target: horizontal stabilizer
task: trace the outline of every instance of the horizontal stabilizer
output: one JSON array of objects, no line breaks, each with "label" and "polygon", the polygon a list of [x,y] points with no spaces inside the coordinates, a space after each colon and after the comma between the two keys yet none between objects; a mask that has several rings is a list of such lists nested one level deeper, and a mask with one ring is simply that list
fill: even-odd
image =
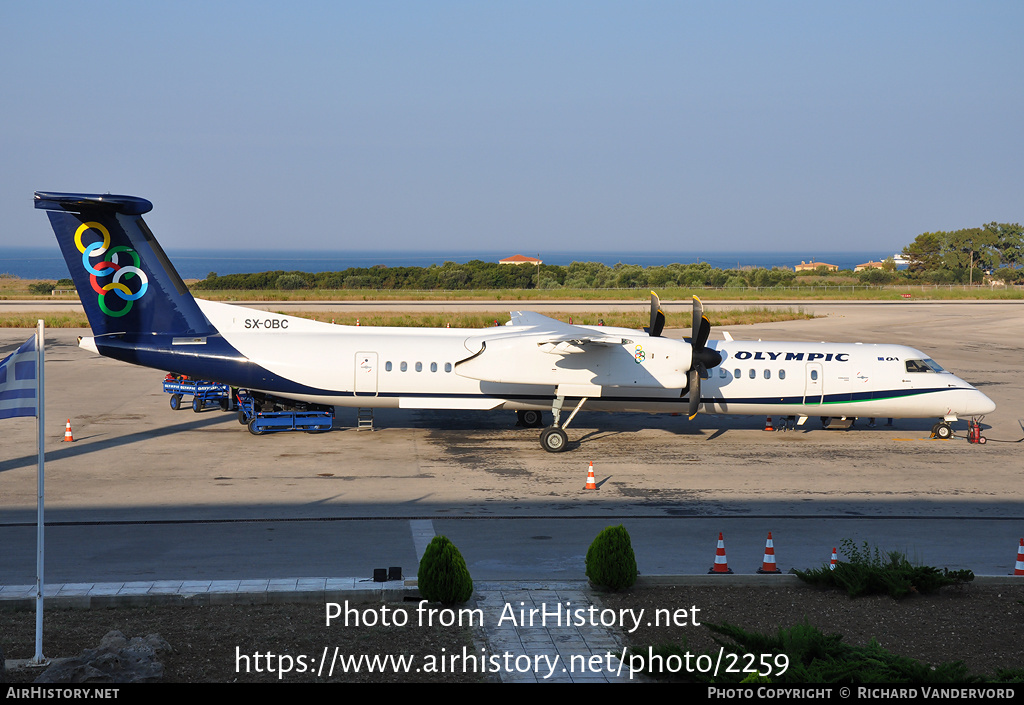
[{"label": "horizontal stabilizer", "polygon": [[138,197],[108,194],[100,195],[46,192],[35,192],[35,209],[56,210],[78,213],[90,211],[103,211],[121,213],[127,215],[142,215],[152,210],[153,206],[150,201]]}]

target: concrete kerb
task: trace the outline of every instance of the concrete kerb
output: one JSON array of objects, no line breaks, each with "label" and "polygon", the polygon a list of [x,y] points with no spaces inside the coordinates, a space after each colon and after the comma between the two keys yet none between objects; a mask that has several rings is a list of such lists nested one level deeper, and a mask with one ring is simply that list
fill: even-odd
[{"label": "concrete kerb", "polygon": [[[416,579],[378,583],[365,579],[303,578],[299,579],[230,581],[172,581],[47,585],[45,591],[45,605],[57,609],[102,609],[126,606],[168,605],[237,605],[341,602],[399,602],[420,600]],[[792,574],[768,575],[713,575],[639,576],[635,587],[692,587],[718,585],[733,587],[800,587],[815,589]],[[549,582],[491,581],[478,583],[477,590],[502,590],[514,585],[520,590],[535,591],[558,589],[570,586],[580,590],[590,590],[586,580]],[[33,609],[35,604],[34,586],[0,586],[0,611]],[[1020,584],[1021,576],[1001,576],[976,576],[973,584],[991,586]]]},{"label": "concrete kerb", "polygon": [[[134,582],[87,585],[47,585],[44,594],[45,606],[60,609],[98,609],[131,606],[176,605],[195,606],[277,604],[295,603],[318,604],[335,601],[366,602],[401,602],[418,594],[415,580],[375,583],[368,579],[354,579],[303,578],[280,580],[219,581],[184,581],[176,588],[152,582]],[[33,609],[35,604],[35,586],[0,586],[0,610]]]}]

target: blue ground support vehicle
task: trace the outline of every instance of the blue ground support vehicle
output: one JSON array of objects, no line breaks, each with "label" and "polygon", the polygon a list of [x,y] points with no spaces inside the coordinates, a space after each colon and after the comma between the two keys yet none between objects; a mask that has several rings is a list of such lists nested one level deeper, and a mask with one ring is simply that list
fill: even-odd
[{"label": "blue ground support vehicle", "polygon": [[239,390],[237,397],[239,423],[247,425],[249,432],[255,435],[285,431],[325,432],[332,429],[335,414],[334,407],[280,399],[243,390]]},{"label": "blue ground support vehicle", "polygon": [[183,397],[188,395],[192,396],[191,404],[193,411],[197,413],[207,408],[217,407],[226,411],[234,408],[233,399],[230,386],[206,380],[197,380],[178,375],[168,374],[163,380],[163,391],[170,394],[170,406],[174,411],[181,408]]}]

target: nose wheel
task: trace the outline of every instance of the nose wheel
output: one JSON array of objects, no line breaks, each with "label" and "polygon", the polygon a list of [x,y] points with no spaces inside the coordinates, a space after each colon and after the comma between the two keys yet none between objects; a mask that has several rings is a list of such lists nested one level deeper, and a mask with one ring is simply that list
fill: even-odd
[{"label": "nose wheel", "polygon": [[952,438],[953,434],[953,430],[951,426],[948,422],[943,421],[935,424],[932,429],[932,435],[937,438],[945,440]]}]

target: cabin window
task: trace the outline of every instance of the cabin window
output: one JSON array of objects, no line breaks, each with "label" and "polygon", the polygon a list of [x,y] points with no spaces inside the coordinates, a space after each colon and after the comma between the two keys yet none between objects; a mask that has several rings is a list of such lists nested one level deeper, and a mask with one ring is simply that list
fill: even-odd
[{"label": "cabin window", "polygon": [[388,372],[392,371],[393,366],[391,361],[387,361],[385,364],[385,370]]},{"label": "cabin window", "polygon": [[436,362],[431,362],[430,365],[430,370],[432,373],[436,373],[438,369],[438,366]]},{"label": "cabin window", "polygon": [[818,378],[818,374],[817,370],[811,370],[810,375],[811,380],[817,380]]},{"label": "cabin window", "polygon": [[407,362],[403,361],[400,364],[400,371],[405,372],[407,371],[408,367]]},{"label": "cabin window", "polygon": [[415,364],[415,371],[418,372],[422,372],[423,367],[421,362],[417,361]]},{"label": "cabin window", "polygon": [[719,368],[719,377],[723,379],[725,379],[728,375],[727,371],[723,368]]},{"label": "cabin window", "polygon": [[781,369],[780,369],[778,373],[778,376],[780,380],[784,380],[786,375],[785,370]]},{"label": "cabin window", "polygon": [[734,377],[737,379],[741,378],[742,374],[740,369],[736,369],[734,372]]},{"label": "cabin window", "polygon": [[767,379],[771,379],[771,374],[770,370],[766,369],[764,371],[764,377],[767,381]]},{"label": "cabin window", "polygon": [[748,375],[750,379],[756,379],[756,370],[752,368],[751,368]]},{"label": "cabin window", "polygon": [[446,373],[450,373],[452,370],[452,366],[450,362],[446,362],[445,365],[444,369]]}]

